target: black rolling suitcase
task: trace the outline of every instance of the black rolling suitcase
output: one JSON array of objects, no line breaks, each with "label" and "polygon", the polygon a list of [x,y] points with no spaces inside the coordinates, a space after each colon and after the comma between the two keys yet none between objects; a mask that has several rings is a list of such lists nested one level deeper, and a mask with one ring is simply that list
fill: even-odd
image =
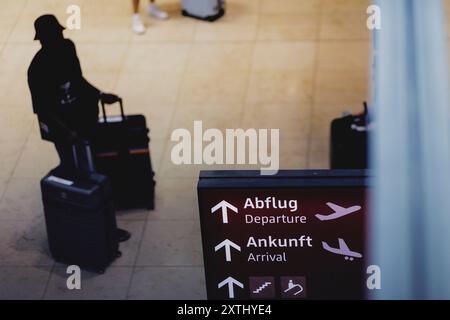
[{"label": "black rolling suitcase", "polygon": [[114,197],[114,203],[118,209],[124,209],[141,208],[154,209],[155,181],[151,161],[149,145],[149,130],[147,127],[145,116],[141,115],[133,115],[125,116],[123,108],[122,100],[119,100],[121,113],[120,116],[107,117],[105,107],[102,103],[102,109],[103,115],[99,120],[98,132],[95,142],[95,149],[96,167],[98,172],[108,176],[111,180]]},{"label": "black rolling suitcase", "polygon": [[[50,252],[56,261],[67,264],[73,264],[85,269],[103,273],[108,265],[121,255],[116,233],[117,227],[110,183],[106,176],[94,173],[83,175],[65,172],[58,166],[41,180],[41,187]],[[73,155],[77,157],[75,146]],[[86,154],[91,154],[89,149]]]},{"label": "black rolling suitcase", "polygon": [[330,165],[331,169],[367,169],[368,165],[368,136],[369,126],[367,105],[364,103],[364,113],[360,115],[347,115],[341,118],[336,119],[332,121],[331,126],[330,157]]}]

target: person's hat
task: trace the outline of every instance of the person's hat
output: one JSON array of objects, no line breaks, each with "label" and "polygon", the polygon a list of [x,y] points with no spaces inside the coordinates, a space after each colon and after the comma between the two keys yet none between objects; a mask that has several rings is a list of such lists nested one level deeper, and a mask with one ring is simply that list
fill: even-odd
[{"label": "person's hat", "polygon": [[58,30],[61,31],[65,29],[58,21],[57,18],[53,15],[47,14],[41,16],[35,20],[34,24],[36,33],[35,36],[34,40],[38,40],[42,37],[41,36]]}]

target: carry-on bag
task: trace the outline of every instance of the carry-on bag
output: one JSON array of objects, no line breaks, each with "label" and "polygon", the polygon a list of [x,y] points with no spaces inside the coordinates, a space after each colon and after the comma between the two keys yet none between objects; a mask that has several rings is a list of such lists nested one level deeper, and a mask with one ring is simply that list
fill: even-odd
[{"label": "carry-on bag", "polygon": [[369,124],[367,104],[365,102],[364,107],[364,113],[360,115],[349,115],[333,120],[331,124],[330,158],[330,165],[331,169],[367,169],[368,165],[368,132],[370,128]]},{"label": "carry-on bag", "polygon": [[224,0],[182,0],[182,15],[206,21],[212,22],[222,17],[225,13],[224,4]]},{"label": "carry-on bag", "polygon": [[99,118],[98,131],[95,140],[95,148],[96,168],[98,172],[107,176],[111,179],[115,204],[118,209],[146,208],[151,210],[154,209],[155,183],[151,160],[149,144],[149,132],[144,115],[125,115],[121,98],[119,101],[121,115],[108,117],[106,114],[105,106],[102,102],[102,109],[103,115]]},{"label": "carry-on bag", "polygon": [[[106,176],[94,173],[79,174],[65,172],[61,167],[56,167],[41,180],[41,188],[49,246],[50,252],[55,260],[62,263],[77,265],[82,268],[100,273],[104,272],[108,265],[121,255],[117,235],[117,227],[110,183]],[[72,152],[76,163],[79,158],[75,145]],[[90,154],[89,145],[86,144],[86,154]]]}]

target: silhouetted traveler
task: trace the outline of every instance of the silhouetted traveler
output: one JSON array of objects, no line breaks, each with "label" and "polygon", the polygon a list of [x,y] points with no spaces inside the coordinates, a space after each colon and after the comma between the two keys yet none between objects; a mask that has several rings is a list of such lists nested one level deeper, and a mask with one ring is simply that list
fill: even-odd
[{"label": "silhouetted traveler", "polygon": [[[83,76],[74,43],[70,40],[64,38],[63,33],[64,28],[53,15],[44,15],[35,20],[35,40],[39,40],[42,46],[33,59],[28,71],[28,82],[32,97],[33,109],[38,116],[43,138],[54,143],[61,162],[61,168],[79,174],[83,174],[77,167],[76,160],[81,171],[92,171],[87,164],[87,158],[92,155],[86,155],[75,160],[73,156],[73,145],[82,153],[85,143],[93,140],[98,122],[98,106],[99,100],[107,104],[115,103],[119,99],[116,95],[103,93],[88,82]],[[131,236],[126,232],[121,232],[120,237],[122,241]]]},{"label": "silhouetted traveler", "polygon": [[98,119],[98,103],[99,99],[106,103],[112,103],[117,101],[118,97],[114,95],[102,93],[88,82],[83,76],[74,43],[70,40],[64,38],[62,33],[64,29],[53,15],[45,15],[38,18],[35,22],[36,35],[35,40],[41,41],[42,47],[35,56],[28,70],[28,81],[31,92],[34,112],[38,115],[42,129],[46,129],[48,134],[45,138],[54,142],[61,160],[61,166],[68,170],[75,170],[71,146],[85,140],[89,141],[94,137]]}]

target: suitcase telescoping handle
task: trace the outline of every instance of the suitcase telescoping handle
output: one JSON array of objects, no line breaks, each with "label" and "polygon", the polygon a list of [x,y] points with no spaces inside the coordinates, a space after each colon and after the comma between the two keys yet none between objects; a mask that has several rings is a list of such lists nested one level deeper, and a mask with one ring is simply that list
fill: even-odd
[{"label": "suitcase telescoping handle", "polygon": [[[118,102],[120,106],[120,109],[122,120],[125,120],[125,116],[124,111],[122,98],[120,98],[119,97]],[[107,118],[105,104],[102,100],[101,102],[103,117],[104,124],[105,123],[107,123]]]},{"label": "suitcase telescoping handle", "polygon": [[370,116],[369,114],[369,110],[368,105],[366,101],[365,100],[363,104],[364,106],[364,115],[365,123],[366,127],[368,125],[370,121],[369,116]]},{"label": "suitcase telescoping handle", "polygon": [[78,146],[82,146],[84,149],[86,159],[88,167],[87,170],[92,173],[95,172],[95,169],[92,157],[91,149],[90,145],[87,141],[83,141],[81,144],[77,145],[76,144],[72,145],[73,156],[75,167],[78,169],[82,169],[84,168],[80,168],[80,161],[77,149]]}]

